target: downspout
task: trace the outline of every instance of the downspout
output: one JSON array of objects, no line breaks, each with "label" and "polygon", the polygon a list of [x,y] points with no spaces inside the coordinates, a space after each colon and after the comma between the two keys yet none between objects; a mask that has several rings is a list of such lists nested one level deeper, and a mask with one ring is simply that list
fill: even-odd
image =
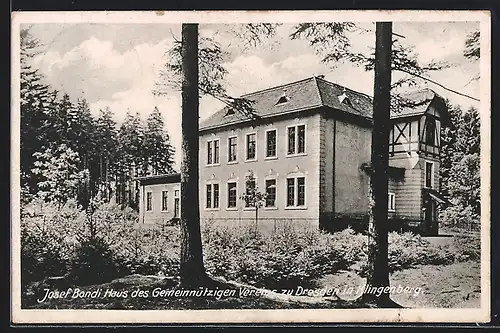
[{"label": "downspout", "polygon": [[336,187],[335,179],[336,161],[336,119],[334,119],[333,134],[333,163],[332,180],[333,184],[332,189],[333,198],[332,207],[332,217],[335,222],[335,209],[336,195],[335,191]]}]

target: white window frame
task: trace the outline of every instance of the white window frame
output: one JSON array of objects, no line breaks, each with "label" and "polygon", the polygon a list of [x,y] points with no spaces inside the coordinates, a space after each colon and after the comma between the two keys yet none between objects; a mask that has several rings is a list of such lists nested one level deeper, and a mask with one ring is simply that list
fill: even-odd
[{"label": "white window frame", "polygon": [[[388,195],[388,212],[395,212],[396,208],[396,197],[394,192],[389,192]],[[391,196],[392,198],[392,208],[391,205]]]},{"label": "white window frame", "polygon": [[[270,128],[265,130],[265,159],[268,160],[277,159],[278,157],[278,129],[276,128]],[[268,156],[268,132],[271,132],[274,131],[276,135],[275,146],[275,155],[273,156]]]},{"label": "white window frame", "polygon": [[277,200],[278,202],[278,180],[276,176],[269,176],[265,178],[264,183],[264,190],[267,196],[267,189],[266,182],[269,180],[274,180],[275,182],[275,195],[274,206],[267,206],[267,198],[266,201],[264,203],[263,208],[267,210],[274,210],[278,209]]},{"label": "white window frame", "polygon": [[[257,155],[258,151],[257,146],[257,132],[255,131],[251,132],[249,132],[245,134],[245,142],[244,140],[245,148],[245,162],[250,162],[257,161]],[[255,157],[252,159],[248,159],[248,137],[253,134],[255,135]]]},{"label": "white window frame", "polygon": [[[162,212],[168,212],[168,208],[169,206],[168,201],[168,197],[169,191],[167,190],[162,190],[162,203],[161,201],[162,208]],[[166,193],[166,198],[167,200],[166,207],[164,207],[164,193]]]},{"label": "white window frame", "polygon": [[[219,181],[207,181],[204,188],[204,192],[205,202],[204,209],[210,211],[216,211],[220,210],[221,202],[221,186]],[[207,201],[206,192],[207,186],[211,186],[211,206],[207,208]],[[219,189],[218,198],[218,207],[214,207],[215,197],[214,185],[218,185]]]},{"label": "white window frame", "polygon": [[[307,124],[305,123],[297,123],[299,124],[289,125],[286,128],[286,156],[288,157],[301,156],[307,155]],[[304,126],[304,152],[298,153],[299,142],[298,137],[298,127],[300,126]],[[292,128],[295,127],[295,142],[294,153],[289,153],[289,128]]]},{"label": "white window frame", "polygon": [[[424,176],[424,187],[427,188],[434,188],[435,181],[434,177],[435,169],[435,163],[431,161],[425,161]],[[428,164],[432,165],[431,170],[431,176],[430,187],[428,187],[426,183],[427,177],[427,166]]]},{"label": "white window frame", "polygon": [[[227,140],[227,164],[234,164],[238,163],[238,146],[239,144],[237,135],[231,135],[233,136],[229,136]],[[233,162],[229,160],[230,156],[230,139],[236,139],[236,158]]]},{"label": "white window frame", "polygon": [[[220,165],[220,159],[221,143],[220,138],[211,138],[206,140],[206,148],[207,148],[205,156],[206,162],[206,166],[216,166]],[[219,144],[218,155],[218,162],[214,164],[215,156],[215,144],[216,140]],[[212,154],[211,159],[209,162],[208,157],[208,146],[210,142],[212,149]]]},{"label": "white window frame", "polygon": [[[238,210],[238,193],[239,195],[238,188],[238,181],[234,179],[230,180],[229,179],[226,183],[226,195],[227,193],[226,202],[226,210],[230,211],[234,211]],[[235,183],[236,185],[236,202],[235,207],[229,207],[229,183]]]},{"label": "white window frame", "polygon": [[[299,173],[301,174],[297,174],[287,175],[285,178],[285,209],[292,210],[303,209],[307,209],[307,178],[305,174]],[[294,204],[291,206],[288,205],[288,179],[294,179]],[[304,205],[297,205],[298,203],[298,193],[299,189],[298,178],[304,178]]]},{"label": "white window frame", "polygon": [[[151,191],[147,191],[146,194],[146,207],[145,207],[147,212],[152,212],[153,210],[153,192]],[[148,194],[150,194],[150,197],[151,201],[150,200],[151,205],[150,206],[152,207],[148,207],[149,205],[148,206],[149,200],[148,202],[149,197],[148,199]]]}]

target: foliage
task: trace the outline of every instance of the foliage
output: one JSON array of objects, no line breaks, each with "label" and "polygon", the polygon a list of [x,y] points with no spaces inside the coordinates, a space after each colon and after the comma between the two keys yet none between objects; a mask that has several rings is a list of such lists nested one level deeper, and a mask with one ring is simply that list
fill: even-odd
[{"label": "foliage", "polygon": [[452,205],[444,209],[440,217],[440,222],[443,227],[464,229],[471,230],[477,230],[479,226],[479,218],[478,214],[474,212],[472,207],[470,206],[465,207],[460,203],[453,199],[451,201]]},{"label": "foliage", "polygon": [[[420,236],[409,232],[401,233],[391,232],[389,235],[389,271],[393,272],[415,267],[421,265],[447,265],[456,262],[473,261],[480,262],[480,245],[479,238],[469,237],[455,237],[452,243],[445,245],[434,245]],[[366,257],[363,257],[360,263],[360,274],[365,274],[367,269],[366,261]]]},{"label": "foliage", "polygon": [[[235,110],[252,121],[258,119],[259,115],[254,110],[253,105],[254,101],[244,98],[234,97],[228,94],[223,84],[227,71],[224,65],[229,55],[222,47],[220,43],[212,37],[200,37],[198,49],[198,62],[199,78],[198,87],[200,94],[212,97],[226,104],[228,108]],[[164,66],[160,72],[153,93],[157,95],[164,95],[169,93],[169,90],[180,90],[182,69],[181,40],[175,40],[174,45],[166,53],[166,60]],[[280,24],[261,23],[263,24],[254,24],[236,25],[232,30],[233,35],[242,39],[247,43],[245,47],[258,45],[266,38],[274,36],[277,28]]]},{"label": "foliage", "polygon": [[265,201],[267,197],[267,193],[261,192],[258,189],[258,185],[255,178],[254,174],[251,170],[250,172],[245,178],[245,192],[239,198],[245,202],[245,207],[254,207],[256,212],[255,214],[256,222],[257,223],[259,209],[263,206]]},{"label": "foliage", "polygon": [[465,42],[465,47],[463,53],[464,57],[471,60],[475,61],[479,59],[480,59],[480,33],[479,31],[475,31],[467,36],[467,38]]},{"label": "foliage", "polygon": [[254,228],[247,226],[238,228],[226,226],[218,227],[208,226],[205,232],[205,256],[206,268],[209,273],[261,287],[270,288],[295,288],[300,285],[305,287],[315,278],[339,269],[346,268],[361,258],[363,251],[363,237],[349,229],[333,235],[314,230],[299,233],[292,228],[286,228],[270,234],[264,234]]},{"label": "foliage", "polygon": [[57,147],[48,148],[42,152],[36,152],[33,154],[36,159],[32,173],[41,177],[38,185],[40,189],[38,195],[46,201],[52,201],[63,204],[69,199],[76,197],[79,184],[83,182],[86,176],[86,171],[79,171],[79,159],[78,154],[64,144]]},{"label": "foliage", "polygon": [[471,108],[464,112],[457,106],[449,106],[450,116],[449,125],[442,129],[441,137],[443,142],[442,153],[442,162],[440,167],[441,185],[444,194],[448,196],[451,205],[445,207],[441,214],[441,220],[443,225],[450,226],[472,226],[478,223],[481,209],[480,206],[480,124],[479,113],[475,108]]},{"label": "foliage", "polygon": [[[350,39],[350,34],[372,32],[358,26],[354,23],[350,22],[333,22],[329,23],[303,23],[295,26],[289,38],[294,39],[305,38],[317,53],[322,56],[322,61],[329,64],[334,67],[345,60],[363,68],[367,71],[373,71],[375,63],[375,55],[373,50],[370,54],[359,53],[353,50]],[[406,97],[403,89],[415,86],[427,79],[425,75],[430,72],[437,71],[450,67],[448,63],[431,61],[425,64],[418,62],[414,45],[406,45],[401,42],[399,38],[395,38],[391,47],[392,71],[398,71],[401,75],[392,83],[391,102],[391,109],[396,112],[403,107],[415,107],[424,102],[418,101],[416,102]]]},{"label": "foliage", "polygon": [[170,143],[170,139],[164,128],[164,120],[159,110],[156,106],[147,119],[144,136],[143,153],[145,160],[143,164],[145,170],[151,169],[153,174],[164,174],[173,172],[172,166],[173,164],[174,149]]}]

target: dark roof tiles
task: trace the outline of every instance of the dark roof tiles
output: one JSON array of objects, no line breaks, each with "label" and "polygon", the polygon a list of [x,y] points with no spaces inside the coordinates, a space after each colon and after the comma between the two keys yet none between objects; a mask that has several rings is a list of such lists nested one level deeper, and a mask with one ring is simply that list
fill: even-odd
[{"label": "dark roof tiles", "polygon": [[[319,77],[313,77],[240,96],[254,102],[253,106],[256,113],[263,118],[325,106],[329,108],[331,112],[342,111],[360,117],[371,119],[373,113],[372,98],[366,95],[325,80]],[[424,113],[431,102],[438,95],[428,88],[407,94],[407,98],[420,103],[417,107],[404,108],[395,113],[391,111],[391,117],[395,118]],[[250,120],[237,111],[228,113],[229,107],[224,107],[200,123],[200,130],[216,128],[226,125],[239,123]],[[284,103],[276,104],[284,94],[288,101]],[[339,99],[344,93],[348,99]]]}]

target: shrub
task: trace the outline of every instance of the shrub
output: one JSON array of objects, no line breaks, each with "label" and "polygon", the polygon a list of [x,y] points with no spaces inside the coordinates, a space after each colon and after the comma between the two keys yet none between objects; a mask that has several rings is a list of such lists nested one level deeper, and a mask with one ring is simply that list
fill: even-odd
[{"label": "shrub", "polygon": [[[408,232],[401,233],[391,232],[389,235],[388,264],[390,272],[411,268],[421,265],[441,265],[450,264],[455,261],[455,253],[446,247],[433,245],[419,235]],[[367,269],[367,258],[365,255],[360,265],[360,275],[366,275]]]},{"label": "shrub", "polygon": [[479,225],[480,218],[474,211],[472,207],[468,206],[465,207],[461,204],[454,204],[447,207],[441,214],[440,220],[441,220],[440,224],[444,227],[453,228],[461,228],[463,229],[472,230]]},{"label": "shrub", "polygon": [[35,201],[25,209],[21,221],[21,277],[23,286],[34,281],[40,281],[49,276],[58,276],[65,275],[68,271],[69,266],[74,253],[75,244],[70,240],[71,236],[74,232],[68,222],[77,219],[80,213],[75,203],[70,201],[61,207],[41,201]]},{"label": "shrub", "polygon": [[480,236],[468,236],[458,237],[454,237],[454,238],[452,243],[444,248],[454,254],[455,261],[458,262],[471,261],[480,262],[481,256]]},{"label": "shrub", "polygon": [[269,234],[264,234],[250,226],[215,226],[209,223],[205,228],[203,233],[205,242],[204,249],[206,269],[211,274],[269,289],[295,288],[299,285],[306,286],[314,279],[324,274],[347,267],[359,260],[362,254],[363,237],[349,229],[332,235],[316,230],[303,230],[297,231],[292,228],[284,228]]},{"label": "shrub", "polygon": [[91,240],[86,240],[80,243],[75,252],[75,255],[71,263],[69,274],[70,280],[79,285],[85,285],[102,283],[128,274],[127,270],[122,261],[117,258],[104,239],[99,236]]}]

